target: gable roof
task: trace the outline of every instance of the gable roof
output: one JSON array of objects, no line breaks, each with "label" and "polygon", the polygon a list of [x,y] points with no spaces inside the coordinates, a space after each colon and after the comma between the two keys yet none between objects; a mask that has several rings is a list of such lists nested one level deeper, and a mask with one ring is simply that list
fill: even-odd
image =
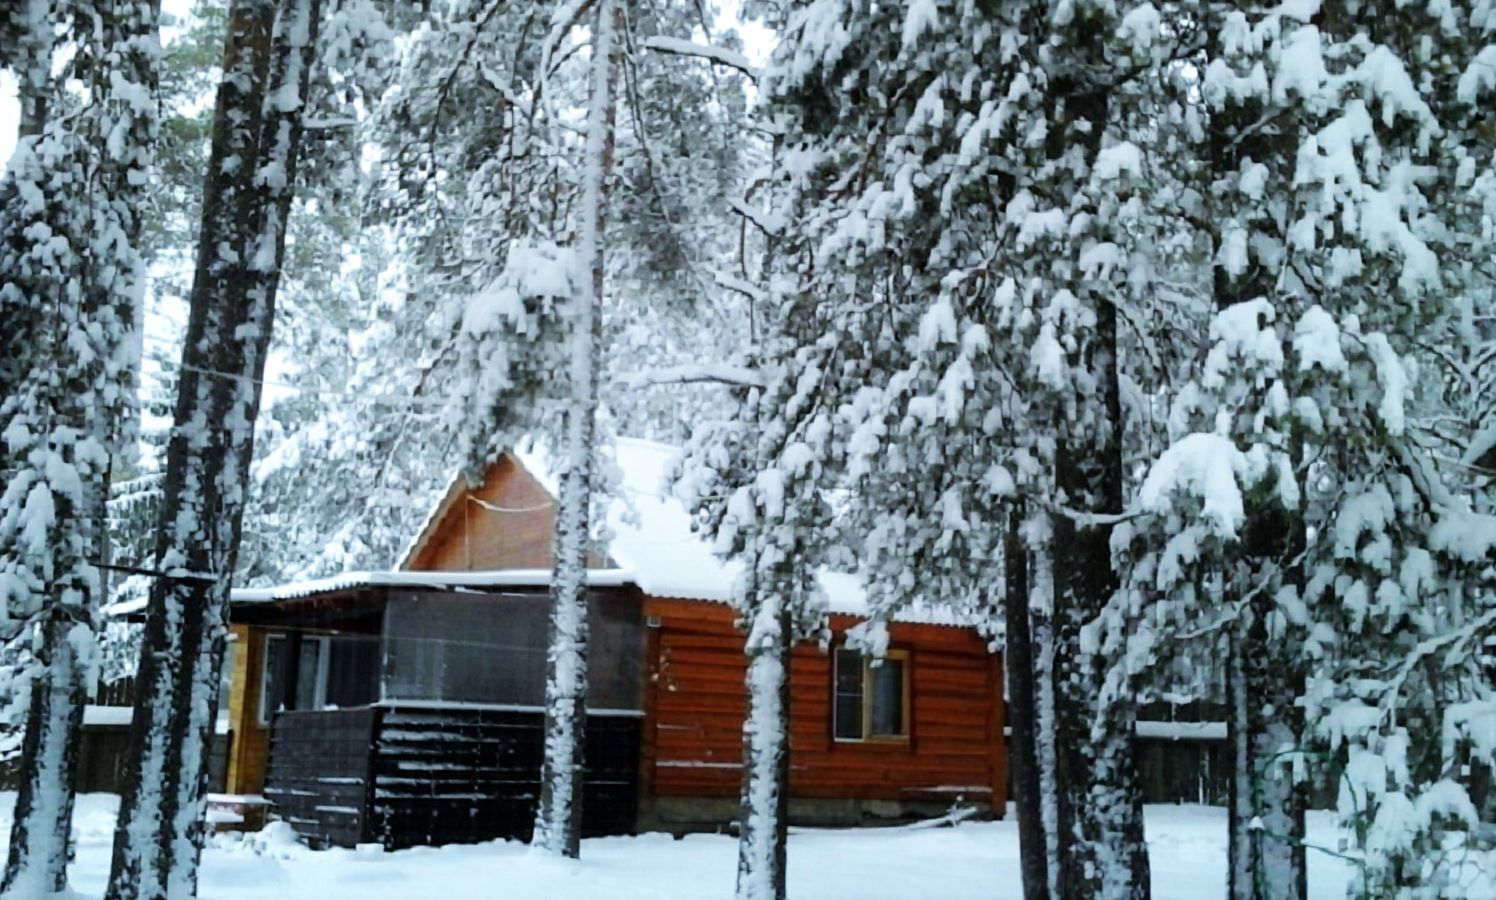
[{"label": "gable roof", "polygon": [[[724,561],[714,553],[709,541],[691,529],[691,516],[682,503],[666,490],[666,477],[680,450],[672,445],[636,438],[617,438],[614,456],[620,475],[618,487],[604,508],[608,556],[628,579],[645,593],[658,597],[724,602],[732,600],[734,584],[743,567],[736,561]],[[866,594],[858,578],[853,574],[823,571],[817,576],[828,600],[828,612],[867,616]],[[400,557],[399,567],[405,569],[437,533],[456,501],[464,494],[463,478],[459,473]],[[549,456],[539,448],[512,451],[506,455],[553,498],[559,494],[559,483]],[[950,609],[929,607],[900,611],[897,620],[950,625],[970,624]]]}]

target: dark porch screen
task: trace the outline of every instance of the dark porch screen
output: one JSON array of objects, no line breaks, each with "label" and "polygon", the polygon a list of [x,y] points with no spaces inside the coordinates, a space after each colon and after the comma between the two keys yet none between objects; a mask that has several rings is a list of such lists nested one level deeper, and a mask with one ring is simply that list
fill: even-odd
[{"label": "dark porch screen", "polygon": [[321,705],[342,708],[349,708],[368,705],[378,699],[378,682],[380,643],[377,637],[370,636],[332,638],[327,644],[329,657],[325,682],[325,694]]},{"label": "dark porch screen", "polygon": [[[392,593],[386,611],[382,668],[385,699],[535,706],[543,705],[550,601],[546,594],[487,595],[426,592]],[[617,598],[593,598],[590,611],[589,708],[641,709],[643,634],[636,603]]]}]

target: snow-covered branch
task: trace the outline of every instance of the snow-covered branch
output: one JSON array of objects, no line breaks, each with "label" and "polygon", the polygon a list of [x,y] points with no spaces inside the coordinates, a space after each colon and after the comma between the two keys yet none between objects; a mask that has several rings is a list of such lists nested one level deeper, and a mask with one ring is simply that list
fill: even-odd
[{"label": "snow-covered branch", "polygon": [[715,65],[723,65],[737,70],[756,82],[760,73],[743,54],[721,48],[698,44],[686,40],[657,35],[646,38],[641,42],[644,48],[670,54],[699,57],[708,61]]},{"label": "snow-covered branch", "polygon": [[767,236],[776,236],[781,232],[783,224],[778,218],[762,210],[749,206],[745,201],[734,199],[731,203],[731,208],[734,213],[741,216]]},{"label": "snow-covered branch", "polygon": [[745,387],[763,387],[763,380],[757,371],[743,367],[724,365],[688,365],[654,368],[628,374],[620,378],[623,384],[630,387],[638,387],[673,384],[688,384],[711,383]]},{"label": "snow-covered branch", "polygon": [[719,287],[742,294],[752,300],[757,301],[763,300],[766,296],[764,290],[751,282],[721,270],[713,272],[714,280]]},{"label": "snow-covered branch", "polygon": [[1140,517],[1149,514],[1148,510],[1133,509],[1118,513],[1100,513],[1078,510],[1059,504],[1050,504],[1049,510],[1074,522],[1078,527],[1089,528],[1117,525]]},{"label": "snow-covered branch", "polygon": [[302,121],[303,128],[308,131],[322,131],[353,128],[360,124],[356,118],[350,117],[307,117]]}]

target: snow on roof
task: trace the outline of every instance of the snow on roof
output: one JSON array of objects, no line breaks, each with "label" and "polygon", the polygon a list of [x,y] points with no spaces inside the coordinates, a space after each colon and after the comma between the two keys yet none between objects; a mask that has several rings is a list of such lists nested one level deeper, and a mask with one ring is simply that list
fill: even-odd
[{"label": "snow on roof", "polygon": [[[605,512],[608,531],[607,555],[635,575],[635,583],[645,592],[656,596],[722,601],[731,599],[734,582],[741,566],[718,559],[708,542],[691,530],[691,517],[681,502],[666,491],[665,479],[679,451],[677,447],[641,439],[618,438],[615,447],[615,461],[622,474],[619,485]],[[514,456],[553,498],[560,493],[555,471],[543,449],[536,447],[515,451]]]},{"label": "snow on roof", "polygon": [[[372,571],[350,572],[325,578],[263,588],[236,588],[231,591],[231,600],[240,603],[270,602],[301,598],[346,589],[375,586],[425,587],[433,589],[541,586],[550,585],[550,570],[530,569],[515,569],[499,571]],[[589,570],[588,585],[597,587],[620,586],[633,583],[633,579],[623,569]]]},{"label": "snow on roof", "polygon": [[[619,437],[615,445],[615,462],[622,475],[615,495],[606,508],[606,523],[610,533],[607,551],[645,593],[662,597],[728,602],[742,566],[735,561],[723,561],[714,552],[709,541],[692,530],[690,512],[666,488],[666,477],[681,451],[677,447],[643,439]],[[817,575],[831,612],[859,616],[868,615],[865,592],[857,575],[823,570]],[[553,497],[558,494],[558,483],[547,455],[541,449],[516,450],[514,456]],[[961,626],[973,624],[946,608],[921,607],[902,610],[895,618],[900,621]]]},{"label": "snow on roof", "polygon": [[[588,583],[593,586],[637,585],[646,594],[663,597],[728,603],[741,565],[717,558],[707,540],[691,530],[691,517],[683,504],[666,490],[666,477],[679,451],[676,447],[642,439],[618,438],[614,457],[622,476],[614,497],[607,502],[605,520],[609,532],[608,555],[620,568],[589,570]],[[387,586],[473,589],[549,585],[550,570],[520,569],[493,571],[399,571],[361,571],[271,587],[232,589],[231,598],[236,603],[276,602],[360,587]],[[868,613],[865,592],[856,574],[822,571],[817,575],[831,613],[866,617]],[[513,451],[513,458],[554,498],[559,485],[546,453],[538,448]],[[405,565],[439,523],[461,485],[459,474],[435,505],[403,553],[400,564]],[[899,611],[897,621],[965,627],[975,624],[947,607],[918,606]],[[109,615],[127,615],[142,610],[145,601],[131,601],[110,607]]]}]

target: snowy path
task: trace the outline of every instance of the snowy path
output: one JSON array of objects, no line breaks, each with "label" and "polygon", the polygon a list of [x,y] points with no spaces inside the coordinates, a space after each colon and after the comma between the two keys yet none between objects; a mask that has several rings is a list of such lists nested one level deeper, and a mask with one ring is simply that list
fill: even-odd
[{"label": "snowy path", "polygon": [[[202,895],[209,900],[365,900],[369,897],[438,900],[601,898],[612,900],[705,900],[731,897],[736,844],[725,836],[699,835],[676,841],[663,835],[585,841],[581,862],[562,862],[531,855],[523,845],[500,844],[369,854],[340,850],[315,852],[265,836],[246,839],[219,837],[204,855]],[[917,900],[921,898],[998,900],[1018,896],[1017,841],[1012,822],[962,824],[954,828],[797,831],[791,838],[789,882],[792,897],[808,900]],[[1147,818],[1156,900],[1212,900],[1223,895],[1225,840],[1223,809],[1197,806],[1149,806]],[[80,846],[71,877],[84,899],[100,895],[107,872],[115,798],[110,795],[86,795],[80,799]],[[1317,900],[1343,898],[1347,867],[1323,854],[1311,854],[1311,896]],[[1333,847],[1330,816],[1317,813],[1310,825],[1311,838]],[[8,836],[14,793],[0,794],[0,826]]]}]

